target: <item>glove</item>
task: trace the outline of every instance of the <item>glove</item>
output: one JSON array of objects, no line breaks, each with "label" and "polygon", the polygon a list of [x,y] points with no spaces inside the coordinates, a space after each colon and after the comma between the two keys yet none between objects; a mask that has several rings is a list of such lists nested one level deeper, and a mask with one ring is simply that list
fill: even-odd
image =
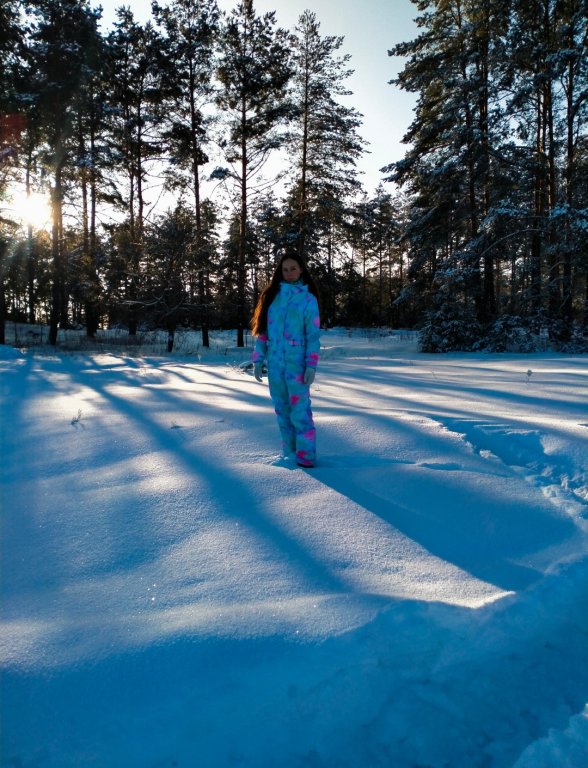
[{"label": "glove", "polygon": [[313,383],[315,378],[315,373],[316,373],[315,369],[311,367],[307,367],[305,371],[303,380],[305,385],[310,387]]},{"label": "glove", "polygon": [[254,375],[255,379],[259,382],[262,382],[262,362],[258,362],[254,364]]}]

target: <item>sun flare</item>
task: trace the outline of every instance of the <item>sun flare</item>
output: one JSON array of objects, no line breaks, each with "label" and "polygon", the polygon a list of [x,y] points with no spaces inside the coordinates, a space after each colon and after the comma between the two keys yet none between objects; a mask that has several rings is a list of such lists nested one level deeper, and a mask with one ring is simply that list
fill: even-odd
[{"label": "sun flare", "polygon": [[51,216],[50,202],[47,196],[40,193],[33,192],[27,196],[25,193],[13,194],[11,202],[11,211],[12,217],[24,226],[31,226],[36,229],[46,229],[50,226]]}]

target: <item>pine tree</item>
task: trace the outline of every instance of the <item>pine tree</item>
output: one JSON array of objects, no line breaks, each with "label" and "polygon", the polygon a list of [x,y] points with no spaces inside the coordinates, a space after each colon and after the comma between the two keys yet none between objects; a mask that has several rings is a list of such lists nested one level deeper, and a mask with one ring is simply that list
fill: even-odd
[{"label": "pine tree", "polygon": [[237,306],[238,346],[244,346],[244,329],[246,325],[246,274],[248,227],[248,208],[252,185],[262,172],[270,155],[283,146],[284,138],[280,128],[290,116],[290,107],[286,99],[286,87],[291,76],[288,37],[285,31],[275,27],[275,13],[267,13],[262,16],[256,15],[252,0],[241,0],[233,11],[225,18],[220,37],[220,56],[218,75],[221,87],[217,96],[217,106],[224,115],[226,126],[222,141],[225,157],[229,167],[217,170],[212,177],[229,179],[238,192],[239,225],[237,283]]},{"label": "pine tree", "polygon": [[565,341],[571,337],[574,313],[574,284],[584,284],[583,317],[584,328],[588,330],[588,244],[585,236],[588,201],[588,158],[586,132],[588,121],[588,2],[584,0],[567,0],[563,4],[558,31],[559,53],[558,72],[564,99],[563,122],[565,129],[565,158],[563,170],[564,208],[567,214],[565,221],[565,241],[563,246],[562,305],[563,331]]},{"label": "pine tree", "polygon": [[161,53],[162,80],[162,97],[166,106],[164,138],[171,157],[168,185],[172,190],[189,190],[194,203],[196,227],[196,244],[192,254],[198,275],[200,310],[200,325],[204,347],[209,347],[208,320],[206,310],[205,287],[210,266],[205,257],[206,251],[203,233],[201,189],[201,168],[208,161],[207,146],[210,142],[210,128],[211,118],[209,106],[213,95],[214,48],[218,32],[219,12],[215,0],[180,0],[165,8],[154,2],[153,9],[155,21],[165,32]]},{"label": "pine tree", "polygon": [[77,206],[81,214],[82,240],[78,270],[81,298],[84,308],[84,318],[87,338],[93,339],[99,326],[102,302],[102,288],[99,275],[98,203],[104,194],[107,163],[103,136],[105,124],[106,100],[104,89],[104,73],[105,47],[103,38],[96,34],[92,41],[93,49],[87,51],[86,73],[84,79],[84,87],[79,91],[76,101],[76,146],[72,164],[67,170],[68,180],[72,188],[70,195],[75,195],[78,189],[82,204]]},{"label": "pine tree", "polygon": [[[404,140],[413,145],[402,161],[390,167],[391,179],[405,185],[411,199],[407,233],[412,252],[410,275],[427,301],[422,305],[451,330],[451,344],[470,344],[473,320],[468,330],[458,318],[471,317],[494,338],[492,323],[501,312],[522,313],[534,332],[545,322],[559,339],[570,335],[574,304],[573,253],[578,251],[572,221],[580,223],[578,200],[567,204],[568,180],[575,179],[583,139],[582,106],[585,101],[586,0],[539,1],[506,3],[501,0],[456,0],[434,5],[418,0],[422,33],[416,40],[396,47],[391,53],[410,57],[396,84],[420,94],[415,121]],[[441,339],[439,327],[428,334],[429,340]],[[458,326],[465,331],[460,340]]]},{"label": "pine tree", "polygon": [[110,88],[108,134],[110,153],[119,182],[115,187],[119,207],[127,214],[128,237],[126,239],[125,256],[127,261],[126,301],[129,308],[128,318],[129,334],[136,335],[138,325],[137,303],[147,206],[150,202],[148,195],[151,174],[161,151],[161,138],[158,131],[160,94],[158,55],[159,42],[151,24],[142,25],[136,22],[129,8],[122,7],[117,11],[118,19],[113,30],[108,37],[108,71],[107,84]]},{"label": "pine tree", "polygon": [[[22,41],[24,37],[24,29],[19,13],[19,4],[14,0],[8,0],[0,5],[0,202],[4,198],[10,178],[10,164],[20,137],[20,128],[25,126],[22,120],[22,112],[18,112],[18,94],[15,87],[22,69],[23,61]],[[11,239],[13,224],[9,218],[0,213],[0,344],[5,344],[6,300],[6,287],[8,250]]]},{"label": "pine tree", "polygon": [[[404,141],[413,145],[404,160],[394,166],[392,179],[407,185],[415,200],[415,217],[424,224],[423,211],[427,210],[428,244],[435,253],[436,280],[440,278],[439,267],[452,280],[459,272],[463,293],[475,302],[477,317],[484,323],[495,315],[495,263],[481,224],[491,208],[492,153],[497,141],[497,122],[490,117],[498,110],[500,101],[491,72],[501,55],[501,36],[505,28],[506,10],[501,0],[486,3],[452,0],[421,16],[418,23],[424,30],[416,40],[396,46],[390,54],[410,56],[408,63],[396,82],[403,88],[420,94],[415,119]],[[419,1],[418,7],[423,10],[430,4]]]},{"label": "pine tree", "polygon": [[343,100],[351,94],[344,83],[353,72],[349,67],[350,55],[337,56],[345,38],[331,36],[321,37],[319,24],[314,13],[306,10],[300,17],[293,36],[293,57],[294,75],[291,82],[291,97],[295,110],[288,146],[288,153],[292,165],[293,181],[289,191],[291,215],[291,239],[303,257],[316,253],[322,235],[330,229],[328,215],[339,207],[328,201],[346,202],[361,190],[356,163],[363,153],[365,144],[358,134],[362,116],[354,109],[344,105]]},{"label": "pine tree", "polygon": [[402,291],[404,281],[403,266],[403,254],[398,242],[400,237],[400,223],[396,211],[399,206],[395,206],[392,195],[384,190],[384,186],[380,184],[376,190],[374,196],[368,199],[365,208],[367,243],[373,264],[368,271],[370,278],[375,284],[373,307],[375,311],[374,320],[379,324],[393,325],[393,302]]},{"label": "pine tree", "polygon": [[141,285],[140,299],[155,328],[165,328],[168,335],[167,350],[170,354],[173,350],[177,326],[188,319],[189,313],[188,295],[187,291],[189,266],[196,243],[196,234],[195,219],[193,212],[180,205],[174,210],[160,216],[151,224],[146,227],[145,241],[144,267]]},{"label": "pine tree", "polygon": [[64,184],[66,172],[74,154],[77,115],[79,107],[79,95],[84,89],[93,65],[92,56],[96,49],[98,12],[90,9],[86,0],[36,0],[30,6],[37,19],[31,34],[31,51],[32,59],[30,88],[38,113],[38,117],[46,147],[45,162],[52,179],[52,251],[53,271],[52,301],[50,321],[50,343],[56,345],[58,326],[68,323],[65,279],[66,255],[64,248],[62,214],[64,199]]},{"label": "pine tree", "polygon": [[251,250],[248,261],[251,272],[251,282],[252,304],[256,304],[262,289],[269,283],[272,276],[280,249],[284,247],[285,240],[284,223],[285,219],[283,209],[276,197],[274,190],[270,189],[269,191],[257,197],[251,206],[250,221]]},{"label": "pine tree", "polygon": [[586,100],[587,16],[588,6],[585,0],[565,0],[555,3],[544,0],[536,0],[531,3],[515,2],[512,27],[509,38],[512,50],[512,62],[507,72],[512,91],[509,107],[527,151],[521,164],[530,182],[529,187],[532,192],[525,204],[530,212],[529,228],[531,232],[528,259],[529,274],[528,285],[530,313],[537,323],[545,323],[555,338],[570,339],[573,319],[573,298],[572,265],[577,245],[573,235],[576,206],[574,186],[577,150],[586,138]]}]

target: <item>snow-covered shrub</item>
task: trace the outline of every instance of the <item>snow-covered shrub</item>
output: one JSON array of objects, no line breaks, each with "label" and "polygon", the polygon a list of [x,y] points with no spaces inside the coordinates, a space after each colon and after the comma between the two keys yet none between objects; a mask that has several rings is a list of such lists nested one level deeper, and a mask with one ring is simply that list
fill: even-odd
[{"label": "snow-covered shrub", "polygon": [[503,315],[494,322],[480,340],[478,348],[493,352],[510,352],[527,353],[537,351],[539,345],[537,340],[523,319],[515,315]]},{"label": "snow-covered shrub", "polygon": [[433,352],[466,351],[472,350],[480,338],[481,328],[472,311],[458,304],[446,304],[437,310],[429,313],[425,324],[419,333],[419,347],[421,352]]},{"label": "snow-covered shrub", "polygon": [[572,332],[571,338],[567,341],[560,343],[558,347],[558,351],[570,354],[583,354],[588,353],[588,333],[584,333],[583,329],[575,325]]}]

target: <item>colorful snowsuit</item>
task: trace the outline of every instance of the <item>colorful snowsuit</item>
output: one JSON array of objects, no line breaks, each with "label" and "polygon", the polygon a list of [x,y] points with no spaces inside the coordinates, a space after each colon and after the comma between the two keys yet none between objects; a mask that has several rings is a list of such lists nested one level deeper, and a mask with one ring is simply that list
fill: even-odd
[{"label": "colorful snowsuit", "polygon": [[269,307],[268,314],[267,332],[257,336],[253,354],[253,362],[258,363],[266,360],[270,393],[274,406],[282,439],[282,444],[285,455],[295,451],[298,462],[312,465],[316,456],[316,439],[308,385],[304,384],[304,374],[307,367],[316,368],[318,364],[320,344],[320,319],[317,299],[303,282],[290,283],[282,282],[278,293]]}]

